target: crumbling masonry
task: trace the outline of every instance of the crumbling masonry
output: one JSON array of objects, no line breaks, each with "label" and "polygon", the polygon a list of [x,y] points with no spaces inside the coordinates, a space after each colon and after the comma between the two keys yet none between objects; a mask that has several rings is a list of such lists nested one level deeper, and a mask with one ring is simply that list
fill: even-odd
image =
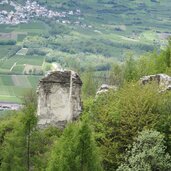
[{"label": "crumbling masonry", "polygon": [[38,107],[37,111],[38,119],[38,127],[41,128],[45,128],[50,125],[52,126],[56,126],[60,128],[63,128],[66,124],[67,123],[77,119],[80,114],[82,110],[81,95],[81,90],[82,82],[78,74],[72,71],[55,71],[50,73],[45,77],[41,80],[40,80],[37,92],[38,92]]}]

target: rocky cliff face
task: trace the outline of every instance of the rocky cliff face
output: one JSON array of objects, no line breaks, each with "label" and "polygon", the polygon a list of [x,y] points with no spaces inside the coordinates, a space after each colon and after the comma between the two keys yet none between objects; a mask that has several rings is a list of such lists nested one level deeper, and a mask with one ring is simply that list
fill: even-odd
[{"label": "rocky cliff face", "polygon": [[64,127],[67,122],[70,122],[76,119],[80,114],[82,110],[81,97],[81,90],[82,82],[78,74],[72,71],[54,71],[56,72],[52,72],[45,77],[41,80],[40,81],[38,88],[38,109],[37,113],[38,117],[38,127],[43,128],[47,127],[49,125],[56,126],[60,128]]}]

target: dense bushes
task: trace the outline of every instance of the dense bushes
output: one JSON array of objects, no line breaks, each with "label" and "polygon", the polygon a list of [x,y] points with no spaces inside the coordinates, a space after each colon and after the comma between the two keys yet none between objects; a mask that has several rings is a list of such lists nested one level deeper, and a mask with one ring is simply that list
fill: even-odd
[{"label": "dense bushes", "polygon": [[110,76],[109,81],[110,83],[118,85],[118,81],[120,86],[124,81],[129,82],[133,80],[135,80],[137,81],[142,77],[146,75],[158,74],[160,73],[171,74],[171,49],[171,44],[169,39],[169,43],[165,50],[163,50],[159,53],[158,54],[155,50],[153,53],[148,53],[141,56],[138,59],[134,58],[134,56],[130,54],[128,54],[124,61],[124,63],[118,64],[117,63],[113,64],[110,71]]},{"label": "dense bushes", "polygon": [[132,146],[132,149],[131,149],[126,152],[125,161],[117,170],[118,171],[136,171],[140,170],[151,171],[155,171],[156,169],[162,171],[167,171],[171,170],[171,159],[170,155],[165,153],[166,148],[164,144],[164,136],[158,132],[156,131],[149,130],[145,130],[140,133],[136,139],[135,137],[135,141]]},{"label": "dense bushes", "polygon": [[7,55],[8,58],[9,56],[9,58],[15,55],[16,55],[16,54],[22,47],[23,46],[16,45],[14,46],[12,46],[9,51]]},{"label": "dense bushes", "polygon": [[0,40],[0,45],[15,45],[16,43],[16,41],[14,40]]},{"label": "dense bushes", "polygon": [[[138,169],[136,163],[142,162],[142,167],[149,168],[154,163],[153,168],[160,166],[158,171],[170,169],[170,163],[169,158],[171,146],[171,116],[170,118],[171,109],[170,105],[171,93],[169,92],[162,94],[158,94],[158,89],[156,85],[148,85],[143,87],[136,83],[132,82],[126,84],[116,92],[111,91],[101,95],[94,100],[90,99],[87,99],[84,104],[84,108],[83,119],[76,122],[68,126],[61,135],[61,131],[56,128],[50,128],[43,130],[39,130],[35,127],[36,119],[34,115],[35,111],[34,99],[30,101],[29,95],[25,100],[26,107],[22,111],[5,118],[0,121],[0,169],[7,170],[27,170],[29,166],[35,169],[33,170],[59,170],[64,171],[69,170],[87,171],[102,170],[102,166],[106,171],[121,170],[132,168]],[[141,136],[144,135],[142,141],[146,142],[148,139],[158,150],[151,155],[150,151],[144,152],[145,147],[138,144]],[[153,163],[145,162],[149,155],[152,157]],[[155,131],[147,132],[144,130],[150,130],[150,129]],[[132,165],[127,165],[128,161],[132,163]],[[85,116],[89,115],[89,120]],[[131,144],[132,149],[128,148]],[[136,156],[143,156],[145,158],[139,157]],[[128,152],[127,148],[131,149]]]},{"label": "dense bushes", "polygon": [[46,54],[47,53],[42,50],[38,49],[31,48],[33,49],[30,49],[28,50],[27,55],[34,55],[45,56]]},{"label": "dense bushes", "polygon": [[[171,129],[171,125],[166,124],[170,122],[170,118],[168,117],[168,113],[171,113],[170,106],[166,101],[171,98],[171,93],[165,94],[159,94],[158,91],[157,86],[153,85],[142,87],[138,84],[134,83],[129,83],[122,88],[117,92],[110,92],[106,94],[102,95],[96,99],[91,108],[92,118],[92,123],[94,126],[96,134],[96,140],[98,144],[101,149],[103,157],[103,162],[105,170],[109,171],[115,170],[123,159],[125,152],[129,145],[133,143],[134,138],[138,136],[138,133],[146,129],[154,129],[159,130],[163,133],[169,137],[171,137],[171,132],[167,131]],[[169,152],[171,139],[167,137],[166,143],[167,147],[167,151]],[[162,121],[165,120],[165,123]]]},{"label": "dense bushes", "polygon": [[74,170],[79,171],[98,171],[102,170],[109,171],[132,171],[136,170],[147,171],[167,171],[171,170],[171,116],[171,92],[159,93],[158,85],[154,84],[145,85],[141,85],[136,81],[142,76],[148,74],[154,74],[159,72],[170,73],[170,43],[166,50],[161,52],[160,54],[154,53],[144,56],[136,60],[130,55],[123,64],[113,66],[110,75],[111,82],[116,83],[119,87],[117,91],[111,91],[102,94],[94,98],[96,86],[93,77],[93,73],[90,68],[82,76],[84,83],[83,89],[84,105],[84,110],[80,119],[72,124],[67,125],[63,132],[51,127],[44,130],[37,129],[36,124],[36,102],[34,94],[27,95],[24,99],[25,106],[22,110],[17,112],[13,115],[0,120],[0,170],[6,171],[15,170],[28,170],[32,169],[37,171],[41,170],[56,171],[70,171]]}]

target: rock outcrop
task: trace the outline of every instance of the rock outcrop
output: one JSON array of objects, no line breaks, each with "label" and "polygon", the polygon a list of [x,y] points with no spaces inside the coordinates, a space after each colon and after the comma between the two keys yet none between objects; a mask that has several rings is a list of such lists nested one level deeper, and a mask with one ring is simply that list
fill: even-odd
[{"label": "rock outcrop", "polygon": [[158,84],[161,91],[171,90],[171,77],[165,74],[157,74],[155,75],[151,75],[142,77],[140,80],[141,84],[145,85],[146,84],[150,83],[151,82],[156,82]]},{"label": "rock outcrop", "polygon": [[78,118],[82,110],[81,95],[81,90],[82,82],[78,74],[72,71],[55,71],[50,73],[41,80],[40,80],[37,92],[38,92],[38,107],[37,111],[38,119],[38,127],[40,128],[44,128],[48,126],[49,125],[56,126],[60,128],[64,127],[66,123],[70,122]]},{"label": "rock outcrop", "polygon": [[116,91],[117,89],[117,87],[116,86],[112,86],[107,84],[102,84],[100,88],[98,90],[96,94],[96,96],[100,95],[100,94],[108,92],[109,90],[113,90]]}]

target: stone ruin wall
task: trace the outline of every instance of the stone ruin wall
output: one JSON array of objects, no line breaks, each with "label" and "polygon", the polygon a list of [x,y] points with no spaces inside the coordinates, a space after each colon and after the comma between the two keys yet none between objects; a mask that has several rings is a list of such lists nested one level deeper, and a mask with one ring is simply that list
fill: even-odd
[{"label": "stone ruin wall", "polygon": [[140,82],[143,86],[144,85],[148,84],[152,82],[156,82],[158,84],[160,91],[161,92],[168,91],[166,90],[171,90],[171,77],[165,74],[157,74],[155,75],[151,75],[145,76],[141,78],[140,77]]},{"label": "stone ruin wall", "polygon": [[44,128],[50,125],[60,127],[58,128],[63,128],[66,124],[67,123],[72,121],[76,119],[80,114],[82,110],[81,95],[81,90],[82,82],[78,74],[72,71],[54,71],[49,74],[41,80],[40,80],[37,92],[38,92],[38,107],[37,111],[38,119],[38,127],[40,128]]}]

